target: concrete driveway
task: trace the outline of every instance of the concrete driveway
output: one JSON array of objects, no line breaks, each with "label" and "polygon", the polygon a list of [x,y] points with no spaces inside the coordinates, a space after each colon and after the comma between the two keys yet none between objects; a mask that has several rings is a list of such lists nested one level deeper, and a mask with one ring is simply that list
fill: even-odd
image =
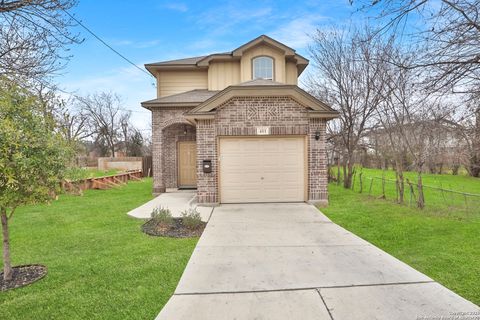
[{"label": "concrete driveway", "polygon": [[479,308],[426,276],[358,237],[333,223],[314,207],[306,204],[252,204],[248,205],[223,205],[214,209],[209,222],[191,257],[173,296],[156,319],[289,319],[331,319],[421,319],[421,317],[454,316],[454,312],[480,312]]}]

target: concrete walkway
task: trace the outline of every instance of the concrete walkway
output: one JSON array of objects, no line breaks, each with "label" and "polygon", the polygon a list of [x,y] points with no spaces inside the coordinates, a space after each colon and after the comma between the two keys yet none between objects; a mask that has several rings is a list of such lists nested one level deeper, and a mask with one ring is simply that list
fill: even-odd
[{"label": "concrete walkway", "polygon": [[416,270],[333,223],[314,207],[306,204],[253,204],[249,205],[225,205],[215,208],[206,229],[198,243],[176,289],[175,293],[157,317],[158,320],[191,319],[269,319],[275,320],[344,319],[418,319],[422,317],[453,316],[452,312],[480,312],[477,306],[457,295]]},{"label": "concrete walkway", "polygon": [[181,217],[182,212],[190,208],[196,208],[200,213],[203,221],[208,221],[213,209],[212,207],[207,207],[197,206],[196,197],[196,190],[186,190],[180,191],[176,190],[173,192],[169,192],[161,194],[143,205],[127,213],[131,217],[142,219],[150,219],[153,209],[160,207],[167,208],[171,211],[173,217]]}]

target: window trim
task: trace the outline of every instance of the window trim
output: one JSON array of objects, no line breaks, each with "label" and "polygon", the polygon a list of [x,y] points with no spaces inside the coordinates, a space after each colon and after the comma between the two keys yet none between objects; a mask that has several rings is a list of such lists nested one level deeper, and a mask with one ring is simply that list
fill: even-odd
[{"label": "window trim", "polygon": [[275,81],[276,74],[275,70],[276,62],[274,57],[273,56],[265,55],[259,55],[251,58],[251,78],[252,80],[256,80],[254,77],[254,60],[258,58],[264,57],[269,58],[272,60],[272,79],[257,78],[257,79],[261,79]]}]

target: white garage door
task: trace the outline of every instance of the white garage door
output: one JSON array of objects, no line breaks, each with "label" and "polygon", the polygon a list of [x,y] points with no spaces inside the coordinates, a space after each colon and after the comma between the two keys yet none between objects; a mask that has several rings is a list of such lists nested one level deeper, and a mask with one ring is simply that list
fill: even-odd
[{"label": "white garage door", "polygon": [[262,137],[250,137],[248,138],[221,138],[219,152],[220,180],[220,197],[222,203],[269,202],[293,202],[305,200],[305,139],[301,137],[282,138]]}]

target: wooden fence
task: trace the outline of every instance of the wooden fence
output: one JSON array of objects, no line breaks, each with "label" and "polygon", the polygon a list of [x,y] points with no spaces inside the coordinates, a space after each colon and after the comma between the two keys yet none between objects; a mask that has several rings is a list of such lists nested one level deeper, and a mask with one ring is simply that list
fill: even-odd
[{"label": "wooden fence", "polygon": [[75,181],[64,181],[62,184],[64,190],[72,192],[80,192],[84,190],[91,189],[109,189],[113,187],[125,185],[129,180],[141,180],[143,175],[141,170],[133,170],[109,176],[98,177],[92,178],[88,178]]},{"label": "wooden fence", "polygon": [[153,165],[152,156],[144,156],[142,160],[142,167],[143,177],[152,177],[153,175]]}]

